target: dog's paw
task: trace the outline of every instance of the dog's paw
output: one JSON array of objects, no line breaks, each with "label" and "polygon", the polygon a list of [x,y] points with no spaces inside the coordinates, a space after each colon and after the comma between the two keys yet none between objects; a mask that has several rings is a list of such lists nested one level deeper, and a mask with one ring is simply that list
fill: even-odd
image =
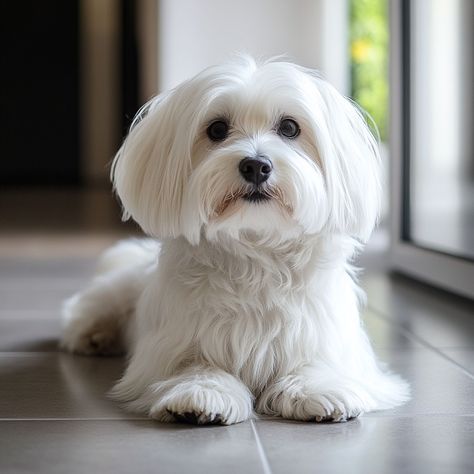
[{"label": "dog's paw", "polygon": [[191,424],[198,425],[218,424],[225,425],[230,423],[219,414],[200,412],[190,412],[180,413],[167,410],[169,414],[174,420],[174,421]]},{"label": "dog's paw", "polygon": [[344,397],[333,394],[308,394],[302,393],[298,395],[282,392],[274,399],[270,409],[263,409],[264,413],[280,416],[287,419],[291,419],[303,421],[328,422],[344,422],[359,416],[362,411],[360,407],[351,406],[351,404],[344,400]]},{"label": "dog's paw", "polygon": [[349,389],[340,388],[329,390],[319,390],[310,384],[294,383],[295,378],[291,378],[287,383],[281,381],[277,384],[268,388],[259,399],[257,405],[257,411],[264,414],[302,421],[329,422],[344,422],[357,417],[365,411],[363,402],[355,392]]},{"label": "dog's paw", "polygon": [[74,330],[68,330],[63,336],[60,343],[61,348],[71,353],[85,355],[99,355],[110,356],[124,354],[124,349],[119,331],[112,325],[106,324],[102,321],[101,323],[83,330],[82,329]]},{"label": "dog's paw", "polygon": [[72,353],[84,355],[116,355],[123,354],[124,350],[124,346],[121,328],[117,317],[101,315],[93,312],[90,308],[81,304],[80,298],[74,297],[65,303],[63,310],[64,327],[60,343],[62,349]]},{"label": "dog's paw", "polygon": [[161,384],[155,384],[152,388],[156,398],[152,404],[149,412],[150,416],[160,421],[169,422],[175,421],[201,425],[206,424],[217,424],[228,425],[241,422],[250,418],[253,413],[252,398],[246,387],[240,386],[240,382],[227,380],[232,377],[227,373],[225,377],[217,377],[211,381],[208,374],[202,378],[198,375],[172,385],[165,381],[165,387]]},{"label": "dog's paw", "polygon": [[301,399],[292,400],[293,405],[283,417],[304,421],[327,422],[345,422],[351,419],[356,418],[362,413],[361,408],[351,406],[351,404],[346,401],[342,395],[340,396],[333,394],[312,394],[312,395]]}]

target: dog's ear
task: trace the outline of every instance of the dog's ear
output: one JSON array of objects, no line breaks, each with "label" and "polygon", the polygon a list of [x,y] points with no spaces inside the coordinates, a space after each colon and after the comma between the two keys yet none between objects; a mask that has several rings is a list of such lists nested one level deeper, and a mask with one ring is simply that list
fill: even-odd
[{"label": "dog's ear", "polygon": [[189,142],[186,135],[192,131],[184,131],[185,136],[177,137],[183,117],[181,113],[182,106],[179,93],[175,90],[156,97],[146,104],[138,113],[133,122],[129,133],[113,162],[111,175],[114,187],[123,205],[123,218],[127,219],[131,217],[150,235],[160,238],[175,237],[180,234],[179,223],[183,191],[191,165]]},{"label": "dog's ear", "polygon": [[315,121],[317,129],[316,136],[318,150],[324,171],[329,199],[330,216],[328,225],[335,231],[351,235],[362,241],[367,241],[377,220],[381,204],[380,159],[378,144],[371,131],[361,110],[351,101],[343,96],[332,86],[313,74],[312,78],[316,83],[322,102],[316,106],[321,108]]}]

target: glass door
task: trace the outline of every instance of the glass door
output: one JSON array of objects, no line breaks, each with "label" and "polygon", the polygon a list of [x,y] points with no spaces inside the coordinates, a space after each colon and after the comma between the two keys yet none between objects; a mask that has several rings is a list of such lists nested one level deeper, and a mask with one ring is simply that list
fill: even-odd
[{"label": "glass door", "polygon": [[391,23],[392,29],[391,66],[392,114],[391,118],[392,170],[392,263],[395,268],[464,295],[474,297],[474,107],[472,86],[474,78],[474,3],[469,0],[402,0],[391,3]]}]

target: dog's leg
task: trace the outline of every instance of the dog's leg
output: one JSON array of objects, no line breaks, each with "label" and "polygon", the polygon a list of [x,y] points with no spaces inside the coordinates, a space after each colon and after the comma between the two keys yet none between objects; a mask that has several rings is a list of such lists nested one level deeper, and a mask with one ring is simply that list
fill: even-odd
[{"label": "dog's leg", "polygon": [[154,262],[157,258],[159,248],[157,244],[149,240],[131,240],[120,242],[105,252],[98,264],[98,275],[94,278],[86,289],[76,294],[64,303],[62,313],[64,327],[60,347],[71,352],[88,355],[112,355],[124,352],[131,336],[131,317],[134,312],[136,303],[143,290]]},{"label": "dog's leg", "polygon": [[376,402],[362,385],[349,378],[337,374],[328,367],[320,366],[306,366],[295,372],[277,380],[262,393],[257,402],[257,411],[261,413],[296,420],[321,422],[325,421],[336,422],[342,422],[358,416],[362,413],[376,408]]},{"label": "dog's leg", "polygon": [[143,273],[136,269],[129,271],[120,271],[95,278],[85,290],[76,294],[65,302],[63,306],[63,332],[60,347],[71,352],[86,355],[115,355],[125,352],[130,330],[130,320],[135,308],[136,302],[144,286]]},{"label": "dog's leg", "polygon": [[[195,424],[221,424],[228,425],[245,421],[253,415],[253,396],[249,390],[242,382],[232,375],[218,368],[203,366],[191,366],[173,377],[151,384],[139,398],[130,404],[130,408],[142,411],[147,411],[150,416],[160,421],[169,422],[177,421]],[[120,386],[117,386],[111,395],[120,396]]]}]

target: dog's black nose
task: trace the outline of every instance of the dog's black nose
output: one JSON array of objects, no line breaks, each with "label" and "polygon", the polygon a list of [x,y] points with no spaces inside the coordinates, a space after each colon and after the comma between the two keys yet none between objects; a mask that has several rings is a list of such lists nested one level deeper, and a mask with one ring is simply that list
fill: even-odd
[{"label": "dog's black nose", "polygon": [[260,155],[254,158],[247,157],[240,161],[239,165],[239,169],[240,173],[245,180],[254,184],[258,186],[260,184],[266,181],[269,177],[273,169],[271,161],[264,156]]}]

